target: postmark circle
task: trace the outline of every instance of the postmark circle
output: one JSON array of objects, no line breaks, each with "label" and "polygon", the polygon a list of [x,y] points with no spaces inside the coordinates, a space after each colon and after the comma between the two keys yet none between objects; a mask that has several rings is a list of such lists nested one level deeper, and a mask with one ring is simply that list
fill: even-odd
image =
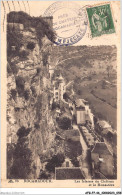
[{"label": "postmark circle", "polygon": [[88,23],[86,13],[85,7],[82,7],[82,8],[78,5],[76,3],[72,2],[59,1],[52,4],[46,9],[43,16],[46,17],[53,16],[53,28],[56,33],[56,38],[54,43],[58,45],[62,45],[66,46],[68,45],[72,45],[76,43],[80,40],[82,39],[86,32]]}]

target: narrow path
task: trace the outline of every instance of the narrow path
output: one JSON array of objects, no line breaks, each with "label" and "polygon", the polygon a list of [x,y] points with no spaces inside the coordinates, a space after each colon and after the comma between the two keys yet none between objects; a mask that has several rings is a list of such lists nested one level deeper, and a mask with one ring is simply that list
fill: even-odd
[{"label": "narrow path", "polygon": [[75,93],[73,89],[72,90],[72,94],[68,97],[74,96]]},{"label": "narrow path", "polygon": [[109,150],[112,154],[113,156],[113,149],[109,142],[104,138],[104,141],[107,146]]},{"label": "narrow path", "polygon": [[59,61],[57,65],[61,64],[66,61],[72,59],[76,58],[80,58],[84,55],[79,55],[81,56],[76,56],[65,59],[61,61]]},{"label": "narrow path", "polygon": [[[56,65],[62,64],[61,63],[71,59],[76,58],[82,57],[84,56],[80,54],[80,56],[78,55],[77,57],[76,54],[77,52],[79,55],[79,51],[74,51],[76,52],[72,52],[71,55],[74,55],[75,53],[75,56],[64,59],[65,60],[58,61]],[[86,48],[81,51],[83,52],[87,49]]]},{"label": "narrow path", "polygon": [[82,148],[82,154],[80,162],[80,165],[82,169],[84,172],[86,179],[91,179],[91,176],[90,163],[88,160],[88,148],[86,143],[80,130],[78,126],[77,125],[73,125],[73,129],[77,129],[79,131],[80,137],[80,141]]},{"label": "narrow path", "polygon": [[101,98],[95,94],[91,91],[91,94],[96,98],[110,106],[114,108],[115,110],[116,108],[116,107],[112,105],[112,104]]},{"label": "narrow path", "polygon": [[78,129],[80,136],[80,141],[82,148],[83,151],[82,154],[83,159],[87,158],[86,157],[88,148],[86,143],[80,131],[78,126],[77,125],[73,125],[73,129]]},{"label": "narrow path", "polygon": [[71,81],[69,82],[64,86],[67,87],[72,83],[75,81]]}]

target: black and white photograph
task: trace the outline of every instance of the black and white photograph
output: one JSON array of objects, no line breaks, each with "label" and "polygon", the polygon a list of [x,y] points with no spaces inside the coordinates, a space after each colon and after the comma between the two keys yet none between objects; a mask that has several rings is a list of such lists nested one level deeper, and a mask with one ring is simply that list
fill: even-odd
[{"label": "black and white photograph", "polygon": [[[116,43],[110,44],[106,37],[115,36],[114,32],[110,33],[110,22],[114,30],[115,25],[111,18],[105,19],[109,16],[102,16],[101,9],[110,10],[106,5],[101,7],[96,3],[97,10],[94,14],[91,21],[94,25],[92,29],[98,35],[94,38],[90,37],[90,32],[89,17],[86,6],[73,5],[74,1],[68,4],[63,4],[59,2],[50,3],[43,15],[31,15],[32,2],[25,1],[9,2],[3,2],[4,10],[8,9],[6,16],[6,22],[3,20],[3,28],[6,33],[6,57],[7,61],[6,68],[6,120],[4,121],[6,125],[6,179],[10,182],[22,180],[51,181],[55,180],[74,181],[93,181],[97,180],[104,181],[113,181],[118,179],[118,158],[117,154],[118,134],[118,91],[118,60],[118,48]],[[81,43],[86,35],[91,42]],[[97,41],[97,44],[91,44],[92,40],[99,40],[99,37],[104,43]],[[18,2],[19,10],[13,9],[12,6],[16,8]],[[105,186],[99,183],[97,187]],[[101,26],[104,21],[104,27]],[[20,7],[25,7],[25,10]]]}]

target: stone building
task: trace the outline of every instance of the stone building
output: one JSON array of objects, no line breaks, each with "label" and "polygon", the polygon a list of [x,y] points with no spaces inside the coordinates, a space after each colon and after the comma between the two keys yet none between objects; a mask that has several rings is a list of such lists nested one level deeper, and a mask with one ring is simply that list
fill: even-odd
[{"label": "stone building", "polygon": [[13,23],[15,22],[11,23],[7,23],[7,26],[8,30],[20,30],[20,31],[24,30],[24,25],[19,23]]},{"label": "stone building", "polygon": [[77,123],[79,125],[84,125],[87,123],[85,122],[90,122],[93,128],[94,126],[93,115],[90,108],[89,107],[88,102],[86,100],[82,99],[79,99],[75,100],[76,117]]},{"label": "stone building", "polygon": [[56,78],[53,82],[54,90],[54,100],[55,102],[63,100],[63,95],[65,92],[66,91],[64,77],[63,79],[62,75],[60,75],[57,77]]},{"label": "stone building", "polygon": [[97,142],[94,147],[92,151],[91,152],[91,159],[92,163],[93,175],[97,174],[95,173],[100,173],[104,175],[107,179],[112,178],[114,175],[114,161],[112,153],[110,152],[107,146],[104,142]]},{"label": "stone building", "polygon": [[62,165],[62,167],[56,167],[55,170],[55,179],[58,180],[74,179],[84,179],[85,177],[83,172],[81,168],[79,167],[74,167],[70,159],[68,158],[67,157]]}]

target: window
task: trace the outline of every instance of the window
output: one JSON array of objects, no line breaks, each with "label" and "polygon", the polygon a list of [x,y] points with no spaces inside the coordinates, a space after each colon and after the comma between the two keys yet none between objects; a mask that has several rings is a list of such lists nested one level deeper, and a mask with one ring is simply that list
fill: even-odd
[{"label": "window", "polygon": [[70,162],[66,161],[66,167],[69,167],[69,163]]},{"label": "window", "polygon": [[35,43],[31,42],[30,41],[27,45],[27,49],[33,50],[35,47]]}]

